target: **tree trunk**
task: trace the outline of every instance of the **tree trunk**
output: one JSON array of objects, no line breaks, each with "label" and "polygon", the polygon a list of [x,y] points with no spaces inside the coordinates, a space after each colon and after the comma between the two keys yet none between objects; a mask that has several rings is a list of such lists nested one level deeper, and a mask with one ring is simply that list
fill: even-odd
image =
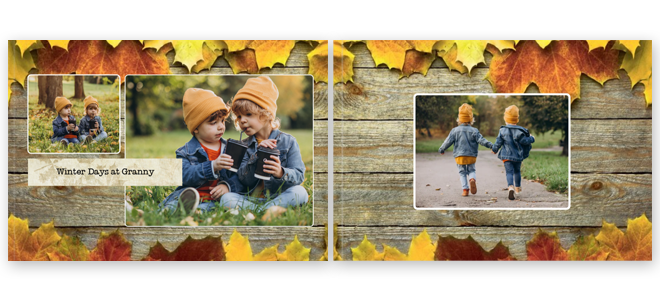
[{"label": "tree trunk", "polygon": [[426,130],[429,137],[430,138],[432,138],[432,135],[429,128],[427,126]]},{"label": "tree trunk", "polygon": [[562,156],[568,156],[568,147],[569,147],[568,143],[568,139],[567,134],[568,132],[567,129],[563,135],[564,136],[563,140],[563,143]]},{"label": "tree trunk", "polygon": [[63,95],[63,91],[62,76],[47,76],[47,89],[46,107],[55,110],[55,98]]},{"label": "tree trunk", "polygon": [[138,104],[134,97],[130,103],[130,109],[132,113],[133,117],[133,121],[132,125],[133,129],[133,134],[137,136],[139,136],[143,134],[141,125],[140,124],[138,116]]},{"label": "tree trunk", "polygon": [[75,92],[73,98],[80,99],[81,99],[85,98],[84,85],[84,77],[82,76],[75,76],[74,87]]},{"label": "tree trunk", "polygon": [[38,103],[39,105],[44,104],[47,102],[47,97],[48,93],[47,89],[48,85],[47,78],[46,76],[39,76],[37,77],[38,89]]}]

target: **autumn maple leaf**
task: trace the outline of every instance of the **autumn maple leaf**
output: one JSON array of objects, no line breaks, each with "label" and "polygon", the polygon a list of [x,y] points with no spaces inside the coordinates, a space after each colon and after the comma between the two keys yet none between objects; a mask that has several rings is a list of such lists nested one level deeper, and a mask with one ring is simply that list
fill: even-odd
[{"label": "autumn maple leaf", "polygon": [[209,236],[202,239],[193,239],[192,237],[188,236],[175,250],[171,252],[164,248],[162,244],[158,242],[150,250],[148,256],[143,260],[154,261],[221,261],[225,259],[225,253],[222,241],[220,237],[213,237]]},{"label": "autumn maple leaf", "polygon": [[384,253],[379,253],[376,249],[375,245],[368,240],[366,234],[363,240],[356,248],[351,248],[353,259],[355,261],[382,261],[384,258]]},{"label": "autumn maple leaf", "polygon": [[551,233],[549,234],[539,229],[539,230],[535,235],[532,240],[527,242],[527,255],[529,261],[563,261],[568,260],[568,255],[565,249],[562,247],[556,232]]},{"label": "autumn maple leaf", "polygon": [[[353,65],[354,55],[349,50],[344,47],[343,43],[334,40],[333,45],[333,84],[340,83],[345,83],[352,80],[353,74]],[[314,82],[328,82],[328,57],[329,53],[328,40],[322,41],[311,51],[307,55],[309,63],[309,69],[308,73],[314,76]]]},{"label": "autumn maple leaf", "polygon": [[608,260],[652,260],[652,224],[645,214],[632,220],[629,219],[626,232],[624,233],[613,224],[608,223],[604,221],[600,232],[595,238],[604,249],[609,252]]},{"label": "autumn maple leaf", "polygon": [[570,93],[572,102],[580,97],[580,77],[582,73],[602,84],[609,79],[618,78],[618,51],[612,48],[612,42],[605,48],[599,48],[589,51],[589,44],[585,41],[554,41],[544,48],[540,47],[536,42],[522,41],[516,45],[515,51],[507,50],[501,53],[489,46],[488,50],[494,55],[486,78],[491,84],[495,92],[502,93],[524,93],[531,83],[536,84],[542,93]]},{"label": "autumn maple leaf", "polygon": [[11,214],[8,220],[8,260],[13,261],[41,261],[48,260],[47,253],[53,250],[61,239],[55,230],[53,221],[43,224],[34,232],[30,233],[27,219],[23,220]]},{"label": "autumn maple leaf", "polygon": [[458,260],[466,260],[470,261],[479,260],[514,260],[514,259],[509,252],[509,249],[500,242],[495,247],[489,251],[487,251],[477,242],[470,236],[464,239],[458,239],[452,236],[444,237],[440,236],[437,244],[437,248],[435,252],[435,259],[440,261],[449,260],[455,261]]},{"label": "autumn maple leaf", "polygon": [[94,261],[129,261],[131,257],[132,243],[125,239],[122,233],[117,230],[109,234],[102,232],[97,242],[96,248],[91,251],[89,256],[89,260]]},{"label": "autumn maple leaf", "polygon": [[413,236],[409,248],[407,255],[400,252],[397,248],[391,247],[387,245],[383,245],[384,249],[383,253],[385,261],[398,261],[402,260],[417,261],[430,261],[434,260],[436,245],[432,243],[432,241],[425,228],[425,230],[417,236]]},{"label": "autumn maple leaf", "polygon": [[53,261],[85,261],[89,260],[89,251],[87,248],[78,237],[71,237],[64,235],[57,245],[52,251],[47,253],[50,260]]},{"label": "autumn maple leaf", "polygon": [[234,229],[228,243],[225,247],[226,251],[226,261],[277,261],[277,244],[271,247],[265,249],[257,255],[253,255],[253,253],[248,238],[242,236],[238,231]]},{"label": "autumn maple leaf", "polygon": [[598,242],[593,235],[590,235],[586,237],[579,237],[573,245],[572,244],[567,253],[568,255],[568,259],[574,261],[583,261],[587,260],[602,261],[606,260],[609,253]]}]

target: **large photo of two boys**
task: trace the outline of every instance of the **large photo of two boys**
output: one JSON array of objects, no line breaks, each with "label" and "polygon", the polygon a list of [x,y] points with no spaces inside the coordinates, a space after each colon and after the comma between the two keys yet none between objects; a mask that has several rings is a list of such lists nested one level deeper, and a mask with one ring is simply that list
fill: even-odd
[{"label": "large photo of two boys", "polygon": [[182,186],[131,186],[126,188],[126,224],[132,226],[311,226],[313,218],[313,77],[308,75],[261,75],[157,76],[126,76],[127,158],[174,158],[182,160]]},{"label": "large photo of two boys", "polygon": [[570,140],[569,111],[569,95],[514,95],[498,94],[478,95],[428,95],[420,94],[415,96],[415,157],[414,208],[419,209],[564,209],[570,208],[569,173]]}]

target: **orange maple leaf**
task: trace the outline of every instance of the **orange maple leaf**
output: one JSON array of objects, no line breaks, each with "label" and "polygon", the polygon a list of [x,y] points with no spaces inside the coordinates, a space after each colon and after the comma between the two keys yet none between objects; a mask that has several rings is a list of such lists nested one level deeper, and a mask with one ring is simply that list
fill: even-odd
[{"label": "orange maple leaf", "polygon": [[41,261],[48,260],[47,253],[55,248],[59,240],[61,239],[55,230],[53,221],[43,224],[34,232],[30,233],[27,219],[23,220],[11,214],[8,220],[8,261]]},{"label": "orange maple leaf", "polygon": [[608,260],[652,260],[652,224],[644,214],[636,219],[628,220],[628,225],[625,234],[613,224],[608,223],[604,221],[600,232],[596,237],[601,246],[609,252]]},{"label": "orange maple leaf", "polygon": [[568,260],[568,255],[565,249],[561,245],[558,237],[555,231],[549,234],[539,229],[539,230],[532,239],[526,243],[527,250],[528,261],[563,261]]},{"label": "orange maple leaf", "polygon": [[482,260],[514,260],[509,251],[509,249],[500,242],[492,249],[490,251],[486,251],[470,236],[464,239],[458,239],[452,236],[444,237],[440,236],[438,241],[434,259],[443,261],[448,260],[465,260],[469,261]]},{"label": "orange maple leaf", "polygon": [[151,48],[143,49],[143,45],[138,41],[123,41],[114,47],[102,40],[88,40],[84,41],[69,41],[68,50],[57,47],[52,47],[47,41],[43,41],[44,48],[37,50],[38,55],[36,65],[40,74],[68,74],[72,73],[83,74],[118,74],[123,79],[128,74],[170,74],[169,65],[165,53],[171,50],[171,44],[167,44],[158,51]]},{"label": "orange maple leaf", "polygon": [[607,47],[590,50],[587,41],[554,41],[543,49],[536,42],[528,41],[521,41],[516,46],[515,51],[505,50],[501,53],[492,47],[486,48],[494,55],[486,78],[490,81],[494,91],[500,93],[523,93],[531,83],[535,83],[541,93],[570,93],[572,101],[580,97],[580,77],[582,73],[602,84],[609,79],[618,78],[618,59],[619,51],[612,49],[613,42],[609,43]]},{"label": "orange maple leaf", "polygon": [[131,255],[132,243],[126,240],[122,233],[117,230],[109,234],[102,232],[98,240],[96,248],[90,252],[89,261],[130,261]]}]

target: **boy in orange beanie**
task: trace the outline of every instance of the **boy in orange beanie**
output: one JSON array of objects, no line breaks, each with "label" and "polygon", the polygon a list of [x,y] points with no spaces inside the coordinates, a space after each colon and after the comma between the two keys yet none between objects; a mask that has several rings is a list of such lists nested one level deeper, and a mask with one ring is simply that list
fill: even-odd
[{"label": "boy in orange beanie", "polygon": [[99,116],[100,108],[97,99],[91,96],[89,96],[84,99],[84,104],[85,116],[81,120],[79,125],[80,131],[80,140],[84,143],[97,142],[107,138],[107,134],[104,130],[102,123],[101,117]]},{"label": "boy in orange beanie", "polygon": [[79,128],[76,124],[75,119],[72,114],[72,104],[66,97],[57,97],[55,100],[55,107],[58,114],[57,118],[52,122],[53,130],[53,135],[51,138],[51,142],[61,142],[63,146],[68,146],[70,143],[79,144],[78,134],[79,136]]},{"label": "boy in orange beanie", "polygon": [[445,150],[453,144],[454,146],[453,154],[459,171],[459,175],[462,186],[462,196],[467,197],[469,192],[475,195],[477,191],[476,182],[476,162],[479,144],[485,147],[491,148],[492,144],[480,134],[479,130],[471,126],[474,122],[472,107],[466,103],[459,107],[459,112],[457,120],[458,126],[454,128],[450,131],[449,135],[437,151],[444,155]]},{"label": "boy in orange beanie", "polygon": [[[237,206],[250,209],[260,206],[264,208],[275,206],[296,206],[308,202],[308,193],[301,185],[305,178],[305,166],[302,160],[298,143],[294,137],[279,130],[280,123],[276,117],[277,101],[279,94],[277,87],[269,77],[265,76],[248,79],[245,85],[234,97],[231,109],[236,129],[244,131],[249,137],[245,141],[248,146],[246,153],[238,170],[238,175],[242,184],[250,189],[249,193],[245,195],[233,192],[225,195],[221,200],[224,206],[232,208]],[[270,155],[271,160],[264,160],[263,171],[267,176],[255,174],[257,163],[257,150],[261,147],[279,150],[280,156]]]},{"label": "boy in orange beanie", "polygon": [[225,131],[225,121],[228,114],[228,110],[223,100],[211,91],[197,88],[188,88],[183,97],[183,108],[184,120],[189,131],[193,136],[190,141],[176,150],[176,157],[182,160],[182,179],[183,185],[174,190],[160,205],[161,211],[166,209],[171,212],[182,209],[187,213],[191,213],[199,209],[204,212],[209,211],[216,206],[221,196],[232,191],[239,191],[243,188],[236,174],[228,171],[234,162],[229,155],[224,154],[227,142],[222,137]]},{"label": "boy in orange beanie", "polygon": [[492,147],[492,151],[495,155],[501,147],[498,157],[503,161],[505,167],[508,186],[508,196],[509,200],[514,200],[516,195],[521,192],[521,177],[520,170],[522,162],[528,156],[531,149],[531,144],[535,142],[534,136],[529,134],[529,132],[526,128],[516,125],[519,121],[519,110],[517,106],[511,105],[505,109],[504,118],[506,125],[501,127],[496,142]]}]

